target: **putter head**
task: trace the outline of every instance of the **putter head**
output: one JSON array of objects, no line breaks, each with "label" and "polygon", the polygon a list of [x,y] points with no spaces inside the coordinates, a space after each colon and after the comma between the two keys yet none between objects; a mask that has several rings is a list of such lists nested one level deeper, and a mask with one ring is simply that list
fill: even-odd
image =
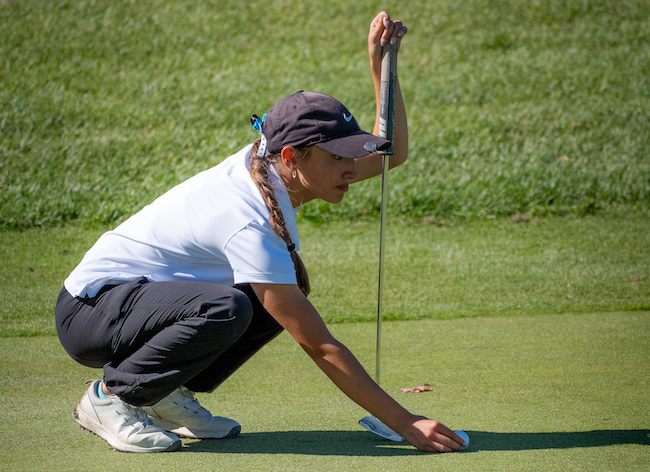
[{"label": "putter head", "polygon": [[369,431],[382,437],[389,440],[399,442],[404,441],[403,437],[395,432],[374,416],[367,416],[358,421],[360,425]]}]

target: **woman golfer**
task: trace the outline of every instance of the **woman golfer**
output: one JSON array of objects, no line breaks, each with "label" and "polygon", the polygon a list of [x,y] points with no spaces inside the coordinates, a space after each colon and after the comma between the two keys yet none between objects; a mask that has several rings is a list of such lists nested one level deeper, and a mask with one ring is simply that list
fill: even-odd
[{"label": "woman golfer", "polygon": [[[56,324],[60,341],[70,356],[85,366],[103,368],[103,381],[93,381],[74,411],[75,420],[120,451],[139,452],[177,451],[181,446],[180,436],[195,438],[224,438],[239,435],[240,424],[227,418],[215,417],[198,403],[192,392],[212,392],[250,357],[285,328],[341,391],[422,451],[447,452],[459,450],[462,440],[440,423],[409,413],[374,383],[348,349],[332,337],[321,318],[306,297],[310,289],[307,274],[297,253],[299,243],[295,212],[304,203],[319,198],[332,203],[340,203],[350,184],[381,173],[381,157],[372,152],[387,147],[389,142],[361,130],[351,112],[334,98],[318,93],[299,91],[275,104],[262,120],[254,116],[254,127],[260,131],[260,139],[222,162],[173,188],[119,226],[101,236],[65,281],[56,306]],[[400,41],[407,29],[383,11],[372,22],[369,34],[370,63],[378,101],[379,94],[381,50],[386,41]],[[397,93],[393,165],[405,162],[408,148],[406,115],[399,88]]]}]

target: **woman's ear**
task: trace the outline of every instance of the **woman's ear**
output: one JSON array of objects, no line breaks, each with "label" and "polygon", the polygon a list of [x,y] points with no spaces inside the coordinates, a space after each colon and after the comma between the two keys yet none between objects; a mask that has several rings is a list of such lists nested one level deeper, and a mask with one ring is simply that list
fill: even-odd
[{"label": "woman's ear", "polygon": [[281,157],[282,161],[287,168],[292,169],[296,166],[296,149],[291,146],[284,146],[281,151]]}]

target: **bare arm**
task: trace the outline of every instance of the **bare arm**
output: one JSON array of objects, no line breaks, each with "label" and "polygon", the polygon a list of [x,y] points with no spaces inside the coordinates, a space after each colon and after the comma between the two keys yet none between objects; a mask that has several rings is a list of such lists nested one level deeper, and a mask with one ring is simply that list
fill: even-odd
[{"label": "bare arm", "polygon": [[296,285],[258,284],[250,284],[265,308],[287,331],[316,363],[323,372],[350,398],[404,437],[410,443],[422,451],[431,452],[450,452],[459,450],[462,440],[444,425],[410,413],[387,394],[373,381],[350,351],[332,336],[316,310]]},{"label": "bare arm", "polygon": [[[389,41],[393,38],[400,42],[407,30],[400,21],[391,21],[387,12],[381,12],[373,20],[371,24],[368,39],[370,62],[376,99],[376,119],[373,134],[378,135],[379,129],[381,62],[383,43]],[[399,83],[399,78],[397,78],[396,85],[394,143],[394,154],[390,158],[390,169],[402,164],[408,159],[408,127],[405,107]],[[381,174],[382,168],[381,156],[377,154],[372,154],[356,160],[359,177],[354,181],[361,181]]]}]

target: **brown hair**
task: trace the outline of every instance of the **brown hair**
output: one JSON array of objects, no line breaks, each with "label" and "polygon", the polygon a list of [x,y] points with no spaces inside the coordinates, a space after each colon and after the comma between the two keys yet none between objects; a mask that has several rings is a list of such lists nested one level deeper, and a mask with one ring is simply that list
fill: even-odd
[{"label": "brown hair", "polygon": [[[273,187],[270,180],[270,171],[269,166],[278,161],[280,155],[277,154],[260,158],[257,154],[260,142],[258,139],[254,144],[251,153],[250,175],[260,192],[270,213],[269,222],[274,231],[284,240],[290,253],[294,266],[297,279],[297,284],[306,297],[310,292],[310,286],[308,273],[300,257],[295,250],[295,246],[287,229],[284,218],[279,204],[276,198]],[[297,149],[301,155],[298,159],[303,160],[307,158],[309,154],[310,148]]]}]

